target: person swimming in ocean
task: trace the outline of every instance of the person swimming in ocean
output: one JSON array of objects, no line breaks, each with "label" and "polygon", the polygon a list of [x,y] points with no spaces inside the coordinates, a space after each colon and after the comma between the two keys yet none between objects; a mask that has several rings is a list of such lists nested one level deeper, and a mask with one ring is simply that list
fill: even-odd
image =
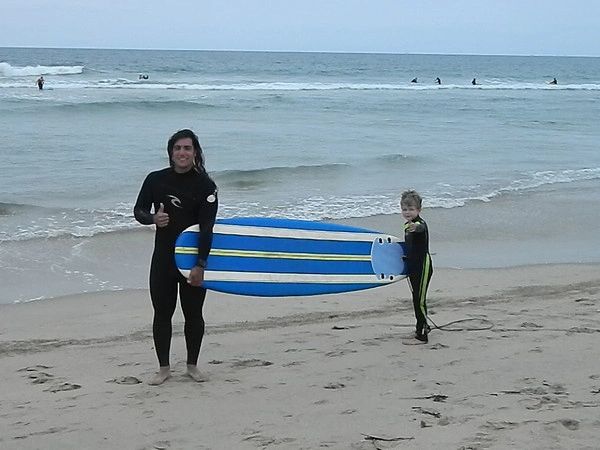
[{"label": "person swimming in ocean", "polygon": [[412,79],[411,82],[412,83],[417,83],[418,81],[417,82],[417,77],[416,77]]},{"label": "person swimming in ocean", "polygon": [[474,77],[471,83],[473,85],[477,85],[476,77],[475,79]]},{"label": "person swimming in ocean", "polygon": [[554,79],[547,84],[553,85],[557,85],[557,80],[556,78],[552,78]]},{"label": "person swimming in ocean", "polygon": [[149,76],[146,74],[139,74],[139,77],[137,77],[141,80],[145,80],[149,79]]},{"label": "person swimming in ocean", "polygon": [[441,80],[438,76],[435,80],[438,85],[441,85]]},{"label": "person swimming in ocean", "polygon": [[39,90],[43,90],[44,83],[45,81],[43,77],[44,76],[40,76],[37,80],[36,82]]}]

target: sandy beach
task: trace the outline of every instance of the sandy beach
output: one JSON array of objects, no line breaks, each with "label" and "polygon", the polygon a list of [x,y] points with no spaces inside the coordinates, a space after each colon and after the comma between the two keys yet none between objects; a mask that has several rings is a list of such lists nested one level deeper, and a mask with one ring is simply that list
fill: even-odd
[{"label": "sandy beach", "polygon": [[128,449],[240,449],[269,448],[302,449],[444,448],[455,449],[510,448],[561,449],[565,448],[598,449],[600,422],[600,367],[596,353],[600,329],[600,271],[598,265],[571,264],[476,270],[438,269],[431,284],[429,303],[431,318],[439,325],[468,318],[443,330],[432,330],[429,345],[404,346],[400,338],[414,327],[406,283],[350,294],[291,299],[244,298],[210,293],[205,308],[207,330],[199,361],[210,380],[201,384],[184,377],[185,353],[180,310],[175,315],[172,360],[175,375],[160,387],[146,385],[156,366],[151,335],[151,309],[146,289],[78,295],[25,304],[0,305],[0,448],[9,449],[123,448]]},{"label": "sandy beach", "polygon": [[[463,449],[600,449],[600,151],[600,60],[594,38],[591,9],[566,4],[536,10],[500,4],[486,15],[481,7],[442,9],[438,3],[418,8],[356,4],[356,22],[347,22],[353,2],[345,2],[343,14],[330,2],[284,8],[249,3],[197,9],[197,33],[164,32],[163,17],[138,14],[115,34],[104,30],[131,5],[95,5],[83,20],[74,20],[75,7],[52,17],[22,1],[14,7],[1,10],[11,36],[0,50],[0,121],[2,128],[0,195],[0,450],[129,449],[138,450],[243,449]],[[148,279],[155,227],[140,225],[133,216],[134,205],[147,174],[171,165],[166,147],[170,135],[184,127],[194,130],[200,139],[207,170],[218,187],[218,217],[272,217],[341,223],[404,237],[399,201],[402,192],[413,188],[421,194],[434,272],[427,299],[432,329],[427,345],[403,345],[416,324],[407,281],[356,293],[297,298],[257,298],[208,293],[204,309],[207,327],[198,364],[208,381],[197,383],[187,376],[182,310],[175,311],[171,355],[172,377],[159,387],[147,384],[158,368],[153,341]],[[22,16],[37,33],[22,33]],[[261,46],[248,33],[252,27],[260,31]],[[119,36],[142,40],[107,44]],[[468,34],[453,41],[453,26]],[[166,3],[155,11],[167,13],[174,9]],[[355,46],[345,48],[350,36],[359,40]],[[54,28],[56,39],[41,39]],[[321,28],[328,37],[317,46]],[[44,90],[34,83],[43,74]],[[295,44],[283,47],[287,34]],[[372,38],[382,32],[380,46]],[[182,199],[171,198],[174,209]]]}]

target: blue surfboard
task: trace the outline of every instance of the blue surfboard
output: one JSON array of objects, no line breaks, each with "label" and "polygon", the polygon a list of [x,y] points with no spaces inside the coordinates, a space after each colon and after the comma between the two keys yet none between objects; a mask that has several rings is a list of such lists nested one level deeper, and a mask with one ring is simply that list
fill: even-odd
[{"label": "blue surfboard", "polygon": [[[406,267],[403,258],[405,254],[404,245],[397,237],[375,231],[349,226],[311,221],[267,218],[240,217],[220,220],[215,224],[212,247],[207,260],[203,286],[208,289],[232,294],[269,297],[278,296],[303,296],[347,292],[377,287],[395,282],[405,277]],[[195,225],[183,231],[176,241],[175,256],[176,264],[182,274],[187,277],[191,268],[196,265],[199,228]]]}]

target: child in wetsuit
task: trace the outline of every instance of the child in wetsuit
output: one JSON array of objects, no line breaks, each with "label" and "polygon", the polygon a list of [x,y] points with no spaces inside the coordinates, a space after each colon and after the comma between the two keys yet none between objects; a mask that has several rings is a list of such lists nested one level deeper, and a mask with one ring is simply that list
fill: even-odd
[{"label": "child in wetsuit", "polygon": [[406,221],[404,225],[406,249],[407,253],[405,259],[408,266],[408,280],[412,293],[414,310],[416,319],[416,331],[414,337],[405,341],[406,344],[428,343],[428,333],[430,329],[427,323],[427,313],[426,294],[433,272],[431,257],[429,253],[429,239],[427,223],[420,217],[422,202],[421,196],[415,190],[409,190],[402,193],[400,205],[403,217]]}]

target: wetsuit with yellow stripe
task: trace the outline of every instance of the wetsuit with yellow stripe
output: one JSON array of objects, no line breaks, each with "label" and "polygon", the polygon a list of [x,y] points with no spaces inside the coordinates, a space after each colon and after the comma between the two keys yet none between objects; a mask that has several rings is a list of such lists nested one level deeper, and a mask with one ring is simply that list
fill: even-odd
[{"label": "wetsuit with yellow stripe", "polygon": [[[428,329],[427,324],[427,308],[426,297],[427,291],[433,272],[432,260],[429,251],[429,241],[428,228],[426,223],[419,215],[410,222],[405,222],[405,240],[407,252],[406,259],[408,265],[409,283],[412,292],[413,302],[416,320],[416,330],[417,336],[426,339]],[[408,229],[412,222],[417,225],[415,230],[411,232]]]}]

